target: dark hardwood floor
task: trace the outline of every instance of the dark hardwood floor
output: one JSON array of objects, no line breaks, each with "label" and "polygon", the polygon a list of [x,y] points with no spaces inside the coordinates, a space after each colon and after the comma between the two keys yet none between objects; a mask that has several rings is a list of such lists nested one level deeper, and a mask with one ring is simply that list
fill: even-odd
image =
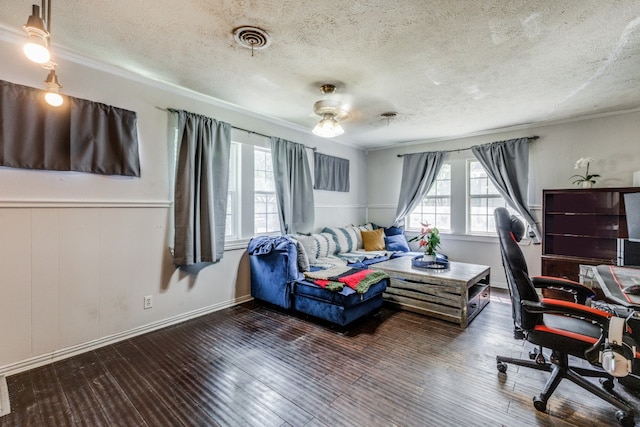
[{"label": "dark hardwood floor", "polygon": [[[614,408],[567,381],[563,381],[550,401],[548,413],[540,413],[532,407],[532,396],[540,391],[548,374],[510,365],[506,375],[497,373],[495,355],[527,356],[529,347],[512,338],[511,308],[504,293],[495,292],[492,301],[467,329],[416,314],[383,308],[380,314],[344,332],[317,321],[292,316],[274,309],[251,303],[228,309],[7,378],[12,413],[0,418],[0,426],[307,426],[594,426],[617,425]],[[637,397],[620,385],[615,389],[638,406]]]}]

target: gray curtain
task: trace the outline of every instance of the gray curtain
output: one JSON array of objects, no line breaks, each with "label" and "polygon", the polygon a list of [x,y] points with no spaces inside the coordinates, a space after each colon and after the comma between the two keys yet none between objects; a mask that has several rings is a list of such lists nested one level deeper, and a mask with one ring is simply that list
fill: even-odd
[{"label": "gray curtain", "polygon": [[314,189],[332,191],[345,192],[349,192],[350,187],[349,172],[349,160],[315,152],[314,155]]},{"label": "gray curtain", "polygon": [[404,218],[412,212],[415,208],[423,199],[435,181],[443,162],[445,153],[442,151],[437,152],[431,152],[417,153],[404,155],[403,160],[402,178],[398,203],[394,225],[401,226],[404,224]]},{"label": "gray curtain", "polygon": [[174,202],[175,226],[174,265],[189,265],[201,262],[217,262],[223,257],[224,247],[229,171],[230,141],[230,125],[211,118],[179,110],[169,110],[171,115],[177,116],[178,141],[176,167]]},{"label": "gray curtain", "polygon": [[471,147],[472,152],[486,170],[488,176],[509,206],[518,212],[525,220],[534,234],[534,243],[541,243],[541,234],[534,218],[528,208],[528,177],[529,155],[529,138],[520,138],[506,141],[500,141]]},{"label": "gray curtain", "polygon": [[311,175],[305,146],[279,138],[271,137],[270,144],[280,224],[282,234],[290,234],[298,232],[307,233],[312,231],[314,223],[314,210],[315,210]]},{"label": "gray curtain", "polygon": [[82,99],[66,96],[64,104],[55,108],[46,104],[42,98],[45,91],[0,80],[0,166],[19,168],[64,171],[75,171],[109,175],[140,176],[140,169],[136,120],[136,113],[115,107]]}]

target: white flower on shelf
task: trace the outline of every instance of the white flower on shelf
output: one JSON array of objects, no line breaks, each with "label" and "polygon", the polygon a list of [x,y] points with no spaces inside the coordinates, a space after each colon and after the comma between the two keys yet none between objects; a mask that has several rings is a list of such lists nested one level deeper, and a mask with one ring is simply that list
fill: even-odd
[{"label": "white flower on shelf", "polygon": [[591,188],[596,182],[595,178],[599,178],[601,176],[598,174],[589,174],[589,167],[591,163],[595,163],[596,161],[594,158],[590,157],[579,158],[576,162],[574,169],[586,168],[586,171],[584,175],[574,175],[569,178],[574,179],[573,183],[579,185],[583,186],[585,188]]},{"label": "white flower on shelf", "polygon": [[594,163],[597,161],[593,158],[591,157],[587,157],[585,158],[581,158],[576,161],[574,169],[579,169],[585,167],[589,168],[588,167],[590,163]]}]

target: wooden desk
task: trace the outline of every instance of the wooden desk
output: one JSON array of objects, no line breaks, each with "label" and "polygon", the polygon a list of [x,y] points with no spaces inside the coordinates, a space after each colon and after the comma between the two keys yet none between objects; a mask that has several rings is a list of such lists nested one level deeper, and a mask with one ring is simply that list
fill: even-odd
[{"label": "wooden desk", "polygon": [[386,302],[403,309],[420,313],[457,323],[464,328],[489,303],[490,295],[490,267],[486,266],[456,262],[450,262],[450,268],[446,270],[435,270],[414,268],[411,263],[412,257],[401,257],[374,264],[369,268],[384,271],[391,277],[390,284],[383,296]]},{"label": "wooden desk", "polygon": [[640,308],[640,296],[625,294],[621,289],[634,284],[640,284],[640,268],[634,268],[622,267],[607,265],[599,265],[593,269],[596,278],[605,295],[606,299],[612,302],[629,307]]}]

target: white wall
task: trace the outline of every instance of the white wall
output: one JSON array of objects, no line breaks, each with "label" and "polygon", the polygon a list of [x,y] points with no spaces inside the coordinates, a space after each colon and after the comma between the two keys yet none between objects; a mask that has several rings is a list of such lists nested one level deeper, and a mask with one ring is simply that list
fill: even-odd
[{"label": "white wall", "polygon": [[[369,152],[367,170],[368,220],[381,225],[388,225],[394,220],[402,172],[402,160],[396,154],[428,151],[461,149],[480,144],[520,137],[537,135],[541,138],[531,143],[530,156],[530,204],[533,214],[540,220],[543,189],[574,188],[570,176],[585,172],[573,170],[576,160],[582,157],[594,157],[598,162],[590,167],[590,172],[602,175],[595,187],[623,187],[632,185],[632,173],[640,170],[640,112],[635,111],[606,117],[594,118],[527,128],[512,131],[445,141],[413,144],[391,149]],[[496,237],[470,237],[442,234],[442,251],[457,261],[489,265],[492,272],[492,282],[495,286],[507,287],[500,259],[498,243]],[[531,274],[540,274],[541,245],[533,245],[529,242],[522,244]],[[447,158],[457,161],[473,157],[470,151],[449,154]],[[464,187],[457,190],[464,192]]]},{"label": "white wall", "polygon": [[[292,129],[184,90],[154,83],[119,72],[102,72],[67,54],[66,59],[57,57],[59,77],[65,94],[131,110],[137,112],[141,178],[112,177],[86,174],[0,168],[0,351],[0,375],[19,371],[79,351],[193,315],[225,307],[250,298],[250,280],[246,250],[227,251],[222,261],[197,271],[186,272],[175,269],[168,251],[167,226],[169,209],[167,115],[161,108],[173,107],[207,115],[245,129],[318,147],[320,152],[349,159],[351,167],[351,191],[347,193],[316,191],[316,227],[364,222],[366,214],[366,154],[362,151],[317,137],[305,129]],[[6,34],[0,34],[0,80],[41,88],[46,72],[24,58],[19,44]],[[147,295],[153,296],[153,309],[144,310],[142,298]]]}]

